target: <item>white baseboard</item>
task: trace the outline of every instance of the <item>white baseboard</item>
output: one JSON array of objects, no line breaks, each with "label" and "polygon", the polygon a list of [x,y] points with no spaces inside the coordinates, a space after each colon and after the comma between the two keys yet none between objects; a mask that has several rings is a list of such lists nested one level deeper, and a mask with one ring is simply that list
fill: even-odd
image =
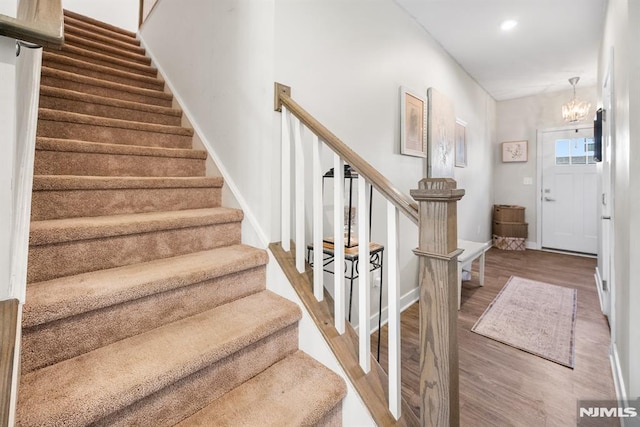
[{"label": "white baseboard", "polygon": [[594,277],[595,279],[597,291],[598,293],[601,312],[606,315],[606,314],[603,303],[604,299],[604,297],[602,289],[602,278],[599,270],[597,266],[596,267]]},{"label": "white baseboard", "polygon": [[615,389],[618,401],[623,405],[628,404],[628,398],[626,394],[626,390],[620,364],[620,362],[617,350],[617,347],[613,342],[610,347],[610,360],[612,371]]},{"label": "white baseboard", "polygon": [[526,240],[528,241],[525,241],[525,245],[527,249],[536,250],[538,250],[542,248],[536,243],[538,242]]}]

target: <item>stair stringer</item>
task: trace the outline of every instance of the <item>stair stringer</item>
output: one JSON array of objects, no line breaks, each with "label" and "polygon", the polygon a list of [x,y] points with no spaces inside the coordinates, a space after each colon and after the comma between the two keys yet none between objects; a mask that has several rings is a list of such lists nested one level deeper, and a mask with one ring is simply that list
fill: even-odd
[{"label": "stair stringer", "polygon": [[170,92],[183,112],[183,125],[193,129],[193,148],[206,150],[208,154],[207,163],[207,176],[222,176],[225,184],[222,188],[222,204],[227,207],[241,209],[244,213],[244,219],[241,224],[242,230],[242,243],[265,249],[269,256],[266,285],[267,289],[297,304],[303,313],[298,325],[299,348],[342,377],[347,386],[347,393],[342,402],[343,425],[376,426],[375,422],[361,397],[314,322],[309,312],[291,285],[284,272],[269,249],[270,240],[257,219],[256,214],[241,193],[232,176],[224,166],[214,148],[214,144],[208,139],[197,121],[193,119],[194,115],[180,93],[172,83],[171,79],[157,60],[152,48],[146,44],[144,39],[139,32],[138,37],[153,65],[164,78],[166,91]]}]

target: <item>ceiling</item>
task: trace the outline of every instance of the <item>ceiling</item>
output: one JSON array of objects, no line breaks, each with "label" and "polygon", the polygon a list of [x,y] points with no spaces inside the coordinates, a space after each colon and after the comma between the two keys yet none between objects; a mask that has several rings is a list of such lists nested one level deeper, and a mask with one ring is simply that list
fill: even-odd
[{"label": "ceiling", "polygon": [[[416,19],[473,78],[498,101],[537,94],[571,89],[568,78],[580,76],[578,87],[596,85],[597,63],[605,16],[606,0],[394,0]],[[518,24],[513,30],[507,32],[500,29],[500,24],[507,19],[517,20]]]}]

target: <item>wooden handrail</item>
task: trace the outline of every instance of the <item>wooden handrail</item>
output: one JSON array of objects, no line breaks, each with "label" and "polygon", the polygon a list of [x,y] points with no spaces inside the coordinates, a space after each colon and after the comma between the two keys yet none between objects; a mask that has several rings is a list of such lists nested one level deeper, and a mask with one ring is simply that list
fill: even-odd
[{"label": "wooden handrail", "polygon": [[405,215],[416,224],[418,224],[418,205],[398,189],[386,178],[372,166],[350,148],[290,97],[290,88],[276,82],[276,88],[275,111],[281,111],[281,106],[285,105],[288,110],[303,123],[348,164],[367,180],[370,184]]},{"label": "wooden handrail", "polygon": [[62,5],[61,0],[30,0],[32,1],[22,1],[19,12],[20,18],[15,18],[0,14],[0,35],[36,44],[45,47],[61,47],[64,41],[64,22]]},{"label": "wooden handrail", "polygon": [[0,301],[0,325],[2,325],[0,332],[0,397],[0,426],[8,426],[9,422],[11,406],[10,403],[11,390],[13,381],[15,348],[17,328],[19,301],[15,299]]}]

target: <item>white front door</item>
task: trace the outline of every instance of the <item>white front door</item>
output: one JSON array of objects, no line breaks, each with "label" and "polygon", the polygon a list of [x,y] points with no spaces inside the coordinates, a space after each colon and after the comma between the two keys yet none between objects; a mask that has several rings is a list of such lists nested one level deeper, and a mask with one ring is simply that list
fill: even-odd
[{"label": "white front door", "polygon": [[588,128],[543,132],[542,195],[542,247],[546,248],[592,254],[596,254],[598,249],[598,225],[599,219],[597,209],[598,179],[595,161],[593,157],[593,128]]},{"label": "white front door", "polygon": [[597,269],[598,289],[603,313],[609,317],[609,325],[613,328],[614,319],[612,307],[613,279],[612,271],[614,242],[613,241],[613,215],[614,189],[612,175],[614,165],[613,134],[612,128],[613,120],[612,95],[613,91],[611,73],[607,73],[603,83],[602,146],[602,162],[600,163],[601,173],[600,222],[601,235]]}]

